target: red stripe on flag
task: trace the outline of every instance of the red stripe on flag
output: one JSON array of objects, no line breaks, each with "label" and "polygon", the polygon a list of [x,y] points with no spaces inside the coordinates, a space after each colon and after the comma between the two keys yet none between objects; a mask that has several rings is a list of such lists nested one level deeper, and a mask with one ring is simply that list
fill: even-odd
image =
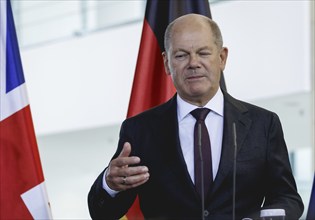
[{"label": "red stripe on flag", "polygon": [[143,220],[144,218],[144,217],[140,208],[139,199],[138,195],[136,198],[136,199],[132,205],[129,209],[126,215],[127,219],[128,220]]},{"label": "red stripe on flag", "polygon": [[[144,19],[143,29],[137,63],[135,73],[131,95],[129,105],[127,117],[131,117],[153,107],[163,103],[173,96],[175,92],[175,89],[170,76],[167,76],[164,67],[161,48],[160,50],[156,37],[149,24]],[[140,209],[138,196],[126,215],[129,220],[140,220],[144,219],[143,215]]]},{"label": "red stripe on flag", "polygon": [[22,219],[33,219],[25,205],[21,197],[22,194],[37,185],[44,181],[44,178],[40,162],[39,154],[38,150],[31,116],[30,107],[26,106],[25,108],[15,113],[15,114],[4,120],[0,124],[0,144],[1,148],[0,157],[0,170],[1,184],[0,188],[1,198],[0,205],[1,203],[0,219]]},{"label": "red stripe on flag", "polygon": [[161,48],[160,50],[156,37],[149,24],[144,20],[143,30],[142,34],[140,47],[131,94],[128,111],[127,117],[130,117],[140,113],[148,109],[163,103],[173,96],[175,92],[175,89],[172,82],[171,77],[167,76],[165,72],[164,67]]}]

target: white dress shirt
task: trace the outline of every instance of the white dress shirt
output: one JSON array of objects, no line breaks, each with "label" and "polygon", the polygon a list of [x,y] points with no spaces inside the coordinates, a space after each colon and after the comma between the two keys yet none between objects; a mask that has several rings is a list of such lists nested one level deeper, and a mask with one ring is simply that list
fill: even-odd
[{"label": "white dress shirt", "polygon": [[[215,95],[204,107],[211,110],[205,119],[205,123],[207,127],[209,134],[211,145],[212,162],[213,174],[213,179],[215,179],[218,170],[220,159],[222,146],[223,130],[223,109],[224,103],[222,91],[219,88]],[[194,182],[194,127],[197,120],[189,113],[199,107],[189,103],[185,101],[177,94],[177,110],[179,129],[179,135],[180,143],[182,151],[187,167],[188,171],[193,182]],[[104,172],[103,181],[103,188],[113,197],[119,192],[111,189],[110,189],[105,180],[105,177],[107,170]]]},{"label": "white dress shirt", "polygon": [[[222,91],[219,88],[214,97],[203,107],[211,110],[205,119],[205,123],[207,127],[209,134],[211,145],[212,162],[213,174],[213,179],[215,179],[218,169],[221,155],[223,132],[223,109],[224,103]],[[179,135],[180,143],[182,151],[187,167],[188,171],[193,182],[194,182],[194,127],[197,120],[189,113],[199,107],[188,103],[185,101],[177,94],[177,107],[179,130]]]}]

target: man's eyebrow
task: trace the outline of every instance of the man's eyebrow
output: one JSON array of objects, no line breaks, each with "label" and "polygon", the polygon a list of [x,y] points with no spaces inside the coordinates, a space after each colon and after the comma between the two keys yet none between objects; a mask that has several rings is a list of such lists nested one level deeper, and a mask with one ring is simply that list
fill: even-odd
[{"label": "man's eyebrow", "polygon": [[200,48],[196,51],[207,50],[212,50],[212,48],[208,46],[205,46]]},{"label": "man's eyebrow", "polygon": [[176,48],[178,49],[174,50],[174,53],[180,52],[184,52],[188,53],[189,51],[182,48]]},{"label": "man's eyebrow", "polygon": [[[214,48],[207,46],[202,46],[204,47],[197,48],[196,51],[205,50],[211,50]],[[178,52],[181,51],[186,52],[190,52],[190,51],[183,48],[176,48],[178,49],[174,50],[174,52]]]}]

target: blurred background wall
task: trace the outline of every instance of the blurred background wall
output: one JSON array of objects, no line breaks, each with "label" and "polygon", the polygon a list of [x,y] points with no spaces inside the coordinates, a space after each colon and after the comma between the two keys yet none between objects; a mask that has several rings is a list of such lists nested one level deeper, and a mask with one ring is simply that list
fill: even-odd
[{"label": "blurred background wall", "polygon": [[[126,116],[139,45],[146,1],[91,1],[42,0],[32,1],[13,1],[14,16],[18,34],[23,65],[46,183],[54,219],[89,219],[87,204],[87,195],[90,187],[97,176],[107,165],[116,148],[120,124]],[[210,1],[212,16],[221,28],[225,44],[229,49],[229,56],[225,74],[227,89],[235,97],[261,106],[276,112],[281,119],[290,155],[291,164],[297,181],[299,191],[307,209],[314,169],[314,1],[265,1]]]}]

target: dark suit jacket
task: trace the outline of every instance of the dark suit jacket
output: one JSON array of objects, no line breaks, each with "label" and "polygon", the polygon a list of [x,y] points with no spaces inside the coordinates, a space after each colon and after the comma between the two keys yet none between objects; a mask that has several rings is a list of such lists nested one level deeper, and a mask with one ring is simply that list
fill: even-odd
[{"label": "dark suit jacket", "polygon": [[[292,174],[288,158],[288,154],[279,118],[276,114],[258,107],[235,99],[224,92],[224,131],[221,156],[219,168],[212,190],[208,195],[205,202],[205,207],[208,213],[207,219],[232,220],[232,200],[233,160],[234,152],[232,124],[236,123],[238,151],[237,159],[236,190],[236,220],[245,217],[257,217],[263,203],[264,208],[284,208],[287,215],[287,220],[298,219],[303,211],[303,203],[297,191],[295,181]],[[132,146],[132,154],[141,157],[141,163],[149,168],[150,176],[149,181],[138,188],[118,193],[114,198],[110,197],[102,187],[103,171],[93,185],[88,196],[88,201],[90,213],[93,219],[117,219],[125,214],[138,193],[141,209],[146,219],[201,219],[201,200],[188,173],[179,142],[176,95],[167,103],[128,119],[123,122],[121,129],[118,147],[115,157],[119,154],[125,141],[129,141]]]}]

